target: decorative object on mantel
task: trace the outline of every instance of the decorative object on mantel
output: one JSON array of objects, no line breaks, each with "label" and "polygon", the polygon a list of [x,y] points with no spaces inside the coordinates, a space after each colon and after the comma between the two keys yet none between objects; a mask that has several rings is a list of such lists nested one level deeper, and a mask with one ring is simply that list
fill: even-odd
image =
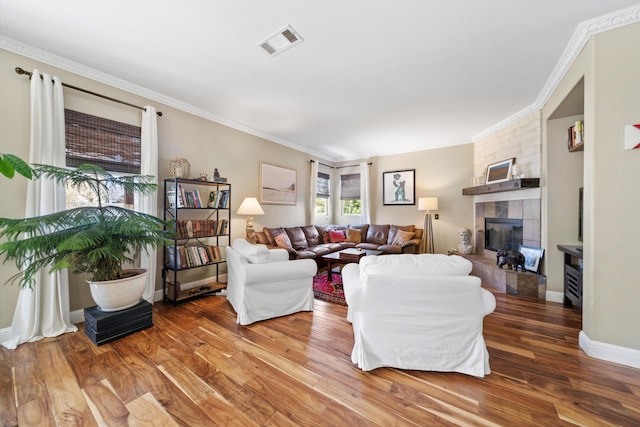
[{"label": "decorative object on mantel", "polygon": [[519,252],[523,254],[525,258],[525,270],[540,274],[541,261],[543,257],[544,253],[544,249],[540,248],[520,245],[519,248]]},{"label": "decorative object on mantel", "polygon": [[496,255],[498,268],[502,269],[502,266],[506,264],[508,268],[517,271],[520,266],[521,271],[525,271],[525,256],[521,252],[501,249],[497,251]]},{"label": "decorative object on mantel", "polygon": [[636,124],[630,125],[625,126],[625,149],[629,150],[632,149],[640,149],[640,124]]},{"label": "decorative object on mantel", "polygon": [[462,228],[458,232],[461,242],[458,246],[457,252],[461,254],[471,254],[473,250],[471,243],[471,230],[467,228]]},{"label": "decorative object on mantel", "polygon": [[191,166],[187,159],[181,158],[176,158],[169,161],[169,176],[176,178],[189,178],[191,169]]},{"label": "decorative object on mantel", "polygon": [[420,253],[434,253],[434,242],[433,235],[432,220],[430,211],[434,210],[438,210],[438,197],[420,197],[418,203],[418,211],[426,211],[425,217],[423,239],[421,242]]},{"label": "decorative object on mantel", "polygon": [[248,242],[255,244],[257,241],[257,236],[253,226],[253,215],[263,215],[264,212],[256,198],[252,197],[246,197],[243,201],[236,213],[240,215],[248,215],[246,221],[246,238]]},{"label": "decorative object on mantel", "polygon": [[486,184],[494,183],[499,182],[510,180],[512,175],[512,168],[515,162],[515,158],[511,158],[502,161],[491,164],[487,167]]},{"label": "decorative object on mantel", "polygon": [[528,188],[539,188],[539,178],[520,178],[517,179],[471,187],[463,188],[461,193],[464,195],[476,195],[493,193],[510,191],[527,189]]}]

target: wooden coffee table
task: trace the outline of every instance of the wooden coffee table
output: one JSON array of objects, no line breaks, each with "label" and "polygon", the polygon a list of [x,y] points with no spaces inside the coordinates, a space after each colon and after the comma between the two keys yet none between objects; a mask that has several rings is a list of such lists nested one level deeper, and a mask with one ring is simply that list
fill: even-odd
[{"label": "wooden coffee table", "polygon": [[[353,259],[349,259],[341,258],[340,255],[342,252],[349,251],[349,249],[344,250],[338,251],[321,256],[321,258],[327,262],[327,281],[329,284],[332,280],[332,269],[338,266],[343,266],[349,263],[359,262]],[[367,256],[380,255],[384,251],[363,249],[359,251],[363,256]]]}]

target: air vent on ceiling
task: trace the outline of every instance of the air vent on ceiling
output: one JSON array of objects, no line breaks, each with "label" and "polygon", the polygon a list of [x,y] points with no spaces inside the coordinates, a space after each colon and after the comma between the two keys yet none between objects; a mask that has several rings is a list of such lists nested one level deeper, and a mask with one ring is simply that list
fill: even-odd
[{"label": "air vent on ceiling", "polygon": [[257,43],[261,47],[272,56],[274,56],[287,49],[303,41],[303,39],[295,32],[291,26],[286,26]]}]

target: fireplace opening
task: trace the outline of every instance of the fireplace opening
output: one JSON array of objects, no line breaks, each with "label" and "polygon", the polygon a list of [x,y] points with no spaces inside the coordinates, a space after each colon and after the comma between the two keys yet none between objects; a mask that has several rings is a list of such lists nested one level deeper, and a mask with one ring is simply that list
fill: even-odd
[{"label": "fireplace opening", "polygon": [[485,218],[485,249],[498,252],[500,249],[517,251],[523,242],[523,219]]}]

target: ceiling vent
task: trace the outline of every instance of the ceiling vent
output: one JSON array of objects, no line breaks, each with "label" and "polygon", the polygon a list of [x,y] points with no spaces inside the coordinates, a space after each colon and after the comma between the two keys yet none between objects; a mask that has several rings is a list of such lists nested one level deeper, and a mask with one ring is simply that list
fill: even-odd
[{"label": "ceiling vent", "polygon": [[303,41],[303,39],[295,32],[291,26],[287,25],[256,44],[261,47],[272,56],[274,56],[291,47]]}]

